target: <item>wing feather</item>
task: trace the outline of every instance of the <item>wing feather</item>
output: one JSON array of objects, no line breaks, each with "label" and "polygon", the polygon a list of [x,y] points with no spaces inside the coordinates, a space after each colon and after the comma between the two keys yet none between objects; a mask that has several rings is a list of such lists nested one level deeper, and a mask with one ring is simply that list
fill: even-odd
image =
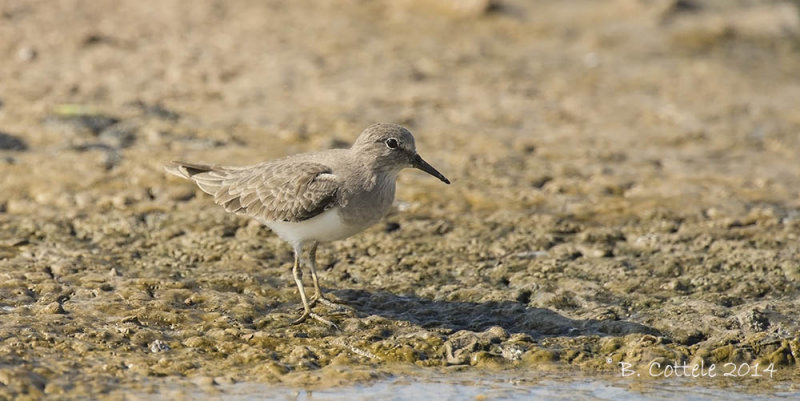
[{"label": "wing feather", "polygon": [[214,196],[214,202],[224,207],[227,211],[270,221],[281,221],[296,222],[306,220],[323,212],[336,204],[339,185],[338,178],[329,167],[315,162],[303,161],[290,162],[285,159],[244,168],[215,166],[176,162],[166,168],[169,172],[194,181],[203,191]]}]

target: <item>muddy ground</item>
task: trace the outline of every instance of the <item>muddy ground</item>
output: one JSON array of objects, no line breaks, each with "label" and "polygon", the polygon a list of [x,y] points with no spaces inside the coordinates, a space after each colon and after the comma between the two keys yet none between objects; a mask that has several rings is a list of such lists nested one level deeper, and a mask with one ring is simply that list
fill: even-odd
[{"label": "muddy ground", "polygon": [[[402,372],[449,371],[557,371],[595,375],[619,375],[617,362],[627,362],[645,376],[651,362],[774,366],[774,377],[712,379],[711,385],[748,384],[765,391],[777,382],[800,379],[800,250],[800,13],[791,2],[743,0],[486,1],[406,0],[149,2],[0,0],[0,302],[0,398],[54,396],[65,398],[159,391],[168,383],[209,389],[241,381],[328,386]],[[290,274],[291,250],[267,229],[247,219],[229,215],[189,183],[167,175],[161,165],[173,159],[244,165],[293,153],[343,146],[376,120],[402,123],[415,133],[420,153],[454,182],[450,187],[418,171],[400,174],[396,210],[380,224],[357,236],[319,249],[322,287],[350,309],[316,308],[340,326],[339,331],[314,321],[292,326],[300,302]]]}]

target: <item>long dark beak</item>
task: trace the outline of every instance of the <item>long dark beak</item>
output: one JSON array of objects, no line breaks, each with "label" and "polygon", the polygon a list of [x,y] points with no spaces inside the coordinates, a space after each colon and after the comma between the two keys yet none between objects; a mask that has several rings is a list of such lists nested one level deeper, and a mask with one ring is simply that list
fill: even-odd
[{"label": "long dark beak", "polygon": [[450,185],[450,181],[432,166],[425,161],[417,154],[415,154],[412,159],[412,166],[429,174],[439,179],[445,183]]}]

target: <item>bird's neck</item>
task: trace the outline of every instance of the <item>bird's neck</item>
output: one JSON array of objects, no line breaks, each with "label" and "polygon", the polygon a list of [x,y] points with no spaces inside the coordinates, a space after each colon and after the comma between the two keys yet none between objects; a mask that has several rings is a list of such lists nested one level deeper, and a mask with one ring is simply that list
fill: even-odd
[{"label": "bird's neck", "polygon": [[390,210],[395,194],[395,184],[397,171],[377,171],[370,169],[357,169],[353,174],[358,175],[357,179],[350,178],[349,182],[358,184],[343,187],[339,194],[339,203],[346,223],[353,225],[366,227],[373,224],[379,220]]},{"label": "bird's neck", "polygon": [[[342,202],[346,204],[351,201],[359,202],[369,199],[369,202],[391,205],[395,192],[395,183],[399,170],[390,168],[382,168],[374,158],[361,157],[355,156],[354,164],[359,167],[350,170],[345,181],[351,184],[347,188],[343,188],[340,194]],[[364,197],[364,199],[354,199],[354,198]]]},{"label": "bird's neck", "polygon": [[359,177],[351,182],[359,182],[366,186],[361,189],[369,190],[378,185],[386,185],[385,182],[391,181],[393,184],[399,171],[382,163],[375,157],[356,150],[351,150],[354,164],[359,167],[355,169],[350,173]]}]

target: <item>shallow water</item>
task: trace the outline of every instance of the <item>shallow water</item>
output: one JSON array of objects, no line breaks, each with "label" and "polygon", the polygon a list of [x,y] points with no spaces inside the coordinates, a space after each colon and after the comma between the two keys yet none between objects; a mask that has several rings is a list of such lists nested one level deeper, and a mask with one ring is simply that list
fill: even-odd
[{"label": "shallow water", "polygon": [[560,400],[669,400],[671,401],[719,399],[730,400],[754,400],[799,399],[800,391],[785,384],[773,388],[771,392],[755,394],[748,391],[744,385],[725,388],[701,387],[686,379],[672,381],[642,382],[588,378],[569,379],[552,377],[535,381],[503,376],[485,378],[457,378],[442,376],[422,379],[410,377],[394,377],[366,384],[352,385],[320,390],[310,390],[269,386],[261,384],[241,383],[221,387],[222,394],[193,393],[190,398],[197,399],[255,400],[274,399],[303,401],[308,400],[342,401],[347,400],[416,400],[425,399],[448,400],[526,400],[537,399]]}]

